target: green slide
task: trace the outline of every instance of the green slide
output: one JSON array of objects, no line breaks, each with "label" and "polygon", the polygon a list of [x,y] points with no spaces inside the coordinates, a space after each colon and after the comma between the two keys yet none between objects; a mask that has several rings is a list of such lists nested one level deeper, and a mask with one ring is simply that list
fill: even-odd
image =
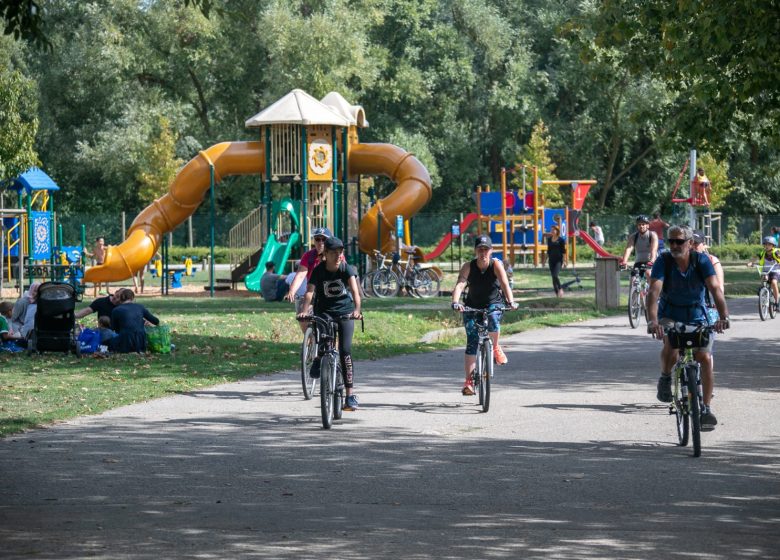
[{"label": "green slide", "polygon": [[251,291],[256,292],[260,292],[260,280],[265,271],[266,262],[274,262],[277,273],[282,273],[289,257],[291,251],[293,247],[300,243],[300,235],[297,231],[291,233],[287,242],[279,242],[274,234],[270,234],[258,264],[254,271],[248,274],[244,280],[246,288]]}]

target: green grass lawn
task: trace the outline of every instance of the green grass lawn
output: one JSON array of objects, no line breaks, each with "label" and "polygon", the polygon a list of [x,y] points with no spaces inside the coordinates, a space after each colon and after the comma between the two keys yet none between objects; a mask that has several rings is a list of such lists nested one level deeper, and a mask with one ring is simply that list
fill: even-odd
[{"label": "green grass lawn", "polygon": [[[51,352],[29,357],[24,354],[0,354],[0,436],[81,415],[94,414],[120,406],[236,380],[298,368],[301,334],[290,304],[267,303],[258,298],[236,297],[152,297],[139,300],[172,329],[172,338],[177,348],[172,355],[119,355],[79,358]],[[356,359],[366,360],[460,346],[466,341],[461,331],[430,344],[421,344],[420,339],[427,332],[461,326],[460,317],[449,309],[449,297],[422,300],[407,298],[365,300],[365,332],[356,331],[353,348]],[[525,294],[522,287],[518,297],[523,303],[520,311],[506,314],[503,332],[512,333],[543,326],[556,325],[602,315],[594,309],[592,295],[559,299],[551,297],[551,291]]]}]

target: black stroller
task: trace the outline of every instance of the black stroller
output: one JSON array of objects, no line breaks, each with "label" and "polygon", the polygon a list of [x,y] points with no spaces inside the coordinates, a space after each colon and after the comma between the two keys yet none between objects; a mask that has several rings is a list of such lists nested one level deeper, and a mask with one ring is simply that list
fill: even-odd
[{"label": "black stroller", "polygon": [[34,328],[30,333],[28,340],[28,354],[45,351],[59,351],[67,353],[72,351],[77,356],[81,355],[75,320],[75,306],[77,299],[77,294],[75,289],[71,284],[63,282],[45,282],[39,286]]}]

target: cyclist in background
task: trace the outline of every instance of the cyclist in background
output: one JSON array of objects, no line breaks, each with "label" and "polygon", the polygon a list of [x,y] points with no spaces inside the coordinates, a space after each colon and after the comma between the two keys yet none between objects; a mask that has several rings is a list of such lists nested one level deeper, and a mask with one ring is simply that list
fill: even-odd
[{"label": "cyclist in background", "polygon": [[758,256],[753,258],[746,265],[752,267],[757,263],[762,269],[762,274],[767,274],[770,282],[774,298],[775,309],[780,311],[780,300],[778,286],[778,279],[780,279],[780,249],[777,248],[777,242],[773,236],[766,236],[763,240],[764,249]]},{"label": "cyclist in background", "polygon": [[[478,309],[489,309],[488,320],[488,331],[494,345],[494,361],[501,366],[509,361],[499,345],[500,324],[504,302],[513,308],[517,308],[502,261],[492,257],[492,242],[488,236],[482,235],[476,238],[475,243],[476,258],[464,264],[461,269],[452,294],[452,308],[463,313],[464,307],[460,302],[461,293],[468,285],[468,292],[464,300],[466,306]],[[469,396],[475,394],[472,382],[472,373],[476,365],[476,356],[478,345],[478,333],[475,322],[476,314],[472,312],[466,312],[463,317],[467,338],[464,362],[465,370],[465,380],[461,394]]]},{"label": "cyclist in background", "polygon": [[[623,267],[627,269],[629,256],[635,249],[635,261],[631,270],[632,279],[638,272],[639,266],[650,266],[655,261],[658,251],[658,236],[649,229],[649,218],[645,215],[639,215],[636,219],[636,231],[629,235],[626,248],[622,259]],[[646,272],[646,276],[649,276],[649,268]]]},{"label": "cyclist in background", "polygon": [[[672,383],[671,372],[678,357],[678,351],[672,348],[663,328],[671,326],[677,321],[687,324],[710,325],[705,304],[705,293],[708,288],[712,295],[720,318],[712,325],[717,333],[729,328],[728,308],[714,268],[707,255],[693,251],[692,244],[693,232],[686,226],[672,226],[668,232],[668,251],[663,253],[653,264],[648,295],[648,332],[664,343],[661,353],[661,374],[657,386],[657,399],[662,402],[672,402]],[[708,346],[693,348],[695,358],[701,365],[704,407],[701,412],[702,429],[714,429],[717,420],[711,408],[714,383],[714,375],[711,354],[713,337],[709,337]]]},{"label": "cyclist in background", "polygon": [[664,246],[665,230],[671,225],[662,219],[659,212],[655,212],[653,215],[653,219],[649,222],[649,228],[651,232],[655,233],[658,239],[658,252],[660,252],[666,247]]},{"label": "cyclist in background", "polygon": [[[337,325],[338,349],[347,397],[343,409],[353,411],[358,409],[357,396],[353,394],[353,380],[354,376],[351,347],[354,330],[353,319],[361,319],[361,301],[357,283],[357,270],[343,260],[344,244],[339,238],[330,237],[324,241],[324,258],[322,266],[317,266],[310,276],[306,294],[303,300],[302,311],[297,312],[299,318],[306,316],[306,311],[314,300],[314,314],[334,321]],[[316,358],[309,373],[312,378],[320,378],[320,359]],[[351,318],[343,318],[347,315]]]}]

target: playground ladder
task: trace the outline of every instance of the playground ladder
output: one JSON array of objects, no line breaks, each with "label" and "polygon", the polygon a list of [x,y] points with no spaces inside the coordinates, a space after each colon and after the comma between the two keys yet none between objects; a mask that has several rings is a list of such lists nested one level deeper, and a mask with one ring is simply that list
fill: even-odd
[{"label": "playground ladder", "polygon": [[229,230],[229,251],[231,271],[235,269],[250,257],[254,252],[258,251],[265,241],[263,234],[265,230],[264,224],[265,218],[265,207],[261,205],[260,207],[254,209],[234,226]]}]

